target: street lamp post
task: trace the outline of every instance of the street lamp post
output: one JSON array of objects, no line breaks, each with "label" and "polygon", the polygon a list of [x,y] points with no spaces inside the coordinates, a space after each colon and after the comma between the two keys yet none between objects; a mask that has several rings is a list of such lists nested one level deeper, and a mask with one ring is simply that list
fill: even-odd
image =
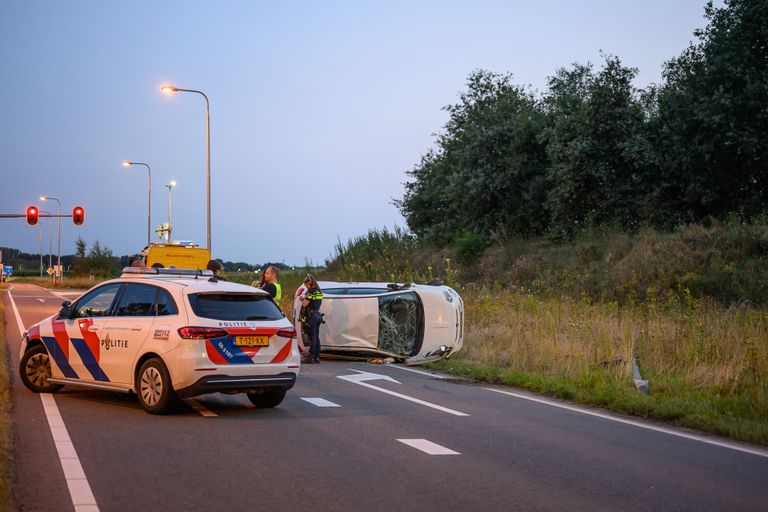
[{"label": "street lamp post", "polygon": [[207,206],[207,249],[211,252],[211,199],[210,176],[210,115],[209,100],[206,94],[198,90],[178,88],[170,85],[161,87],[161,91],[166,93],[181,92],[187,92],[199,94],[205,99],[206,111],[206,184]]},{"label": "street lamp post", "polygon": [[128,167],[136,165],[145,166],[148,172],[148,179],[147,183],[148,187],[147,191],[148,197],[148,206],[147,229],[147,247],[151,246],[150,245],[151,221],[150,222],[151,214],[151,169],[149,164],[141,162],[124,161],[122,164],[124,167]]},{"label": "street lamp post", "polygon": [[165,185],[168,189],[168,221],[167,238],[167,242],[171,242],[172,238],[172,189],[177,185],[176,181],[171,181],[166,185]]},{"label": "street lamp post", "polygon": [[[60,247],[61,237],[60,239],[61,231],[60,233],[61,225],[61,206],[60,201],[58,198],[47,196],[41,196],[40,199],[41,201],[54,200],[57,202],[58,206],[57,246],[57,266],[59,270],[63,275],[61,264],[61,254]],[[54,276],[59,277],[56,272],[54,272]]]},{"label": "street lamp post", "polygon": [[40,268],[40,276],[42,279],[43,275],[43,230],[42,223],[39,223],[40,233],[40,252],[39,256],[40,258],[39,262]]},{"label": "street lamp post", "polygon": [[[48,267],[52,267],[52,244],[53,218],[51,213],[47,211],[38,210],[40,214],[46,214],[49,218],[49,261]],[[42,253],[42,241],[41,243],[41,267],[43,259]],[[41,237],[42,235],[42,222],[40,222],[41,230]],[[41,269],[41,277],[42,275],[42,267]]]}]

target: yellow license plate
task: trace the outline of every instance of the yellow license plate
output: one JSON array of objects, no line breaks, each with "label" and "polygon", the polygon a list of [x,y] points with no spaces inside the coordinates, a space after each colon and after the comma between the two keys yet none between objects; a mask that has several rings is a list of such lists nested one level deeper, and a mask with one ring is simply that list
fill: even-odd
[{"label": "yellow license plate", "polygon": [[269,346],[269,336],[236,336],[234,342],[234,346]]}]

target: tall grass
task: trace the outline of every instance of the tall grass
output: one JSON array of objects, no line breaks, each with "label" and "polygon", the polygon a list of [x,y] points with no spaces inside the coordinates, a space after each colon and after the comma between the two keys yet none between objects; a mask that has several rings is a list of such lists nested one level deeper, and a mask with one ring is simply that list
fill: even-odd
[{"label": "tall grass", "polygon": [[496,285],[543,297],[587,298],[593,301],[615,301],[622,305],[687,297],[712,299],[726,306],[733,304],[762,305],[768,302],[768,220],[750,223],[714,222],[710,226],[688,225],[671,234],[648,230],[632,235],[608,228],[592,230],[569,242],[558,242],[545,239],[506,239],[491,244],[476,259],[466,262],[451,248],[436,249],[419,245],[403,230],[372,230],[368,234],[337,245],[335,254],[327,264],[328,274],[341,279],[375,279],[405,281],[425,281],[436,277],[467,287]]},{"label": "tall grass", "polygon": [[[464,294],[467,312],[464,349],[453,359],[439,364],[440,368],[608,407],[633,414],[660,419],[750,441],[768,444],[768,312],[745,308],[724,309],[711,302],[649,304],[620,307],[616,302],[596,303],[571,299],[541,299],[531,295],[499,289],[493,291],[481,290]],[[637,355],[644,377],[651,382],[651,395],[642,395],[633,388],[631,366],[632,354]]]}]

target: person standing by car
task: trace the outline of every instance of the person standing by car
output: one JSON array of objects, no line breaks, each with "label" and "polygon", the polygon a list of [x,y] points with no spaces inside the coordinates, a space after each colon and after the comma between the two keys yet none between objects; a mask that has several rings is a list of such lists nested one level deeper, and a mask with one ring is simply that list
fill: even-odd
[{"label": "person standing by car", "polygon": [[278,282],[279,274],[279,270],[277,267],[270,265],[265,270],[258,287],[269,293],[273,301],[279,306],[282,295],[282,291],[280,283]]},{"label": "person standing by car", "polygon": [[307,274],[303,282],[306,289],[302,302],[302,316],[305,320],[305,328],[310,339],[310,344],[309,357],[303,362],[311,364],[314,363],[319,363],[320,346],[319,329],[322,322],[322,315],[319,310],[322,303],[323,295],[319,285],[316,279],[311,274]]}]

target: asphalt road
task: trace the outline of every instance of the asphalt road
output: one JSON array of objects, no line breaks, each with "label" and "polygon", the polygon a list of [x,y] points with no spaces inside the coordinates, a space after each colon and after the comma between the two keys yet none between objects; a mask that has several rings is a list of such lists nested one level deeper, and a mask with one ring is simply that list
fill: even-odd
[{"label": "asphalt road", "polygon": [[[509,388],[493,387],[451,380],[384,365],[324,361],[318,365],[304,365],[298,383],[278,409],[256,411],[242,395],[208,395],[191,402],[191,408],[169,416],[151,416],[142,411],[132,396],[67,388],[53,396],[97,505],[79,510],[124,511],[352,510],[356,511],[505,510],[693,510],[766,510],[768,499],[768,450],[680,429],[665,433],[657,423],[625,424],[633,419],[594,409],[570,408],[563,402],[550,401]],[[25,389],[15,374],[11,388],[14,402],[14,502],[21,511],[73,511],[73,502],[40,397]],[[25,327],[54,312],[62,300],[39,287],[18,285],[11,291]],[[6,332],[14,375],[18,364],[19,330],[6,292]]]}]

